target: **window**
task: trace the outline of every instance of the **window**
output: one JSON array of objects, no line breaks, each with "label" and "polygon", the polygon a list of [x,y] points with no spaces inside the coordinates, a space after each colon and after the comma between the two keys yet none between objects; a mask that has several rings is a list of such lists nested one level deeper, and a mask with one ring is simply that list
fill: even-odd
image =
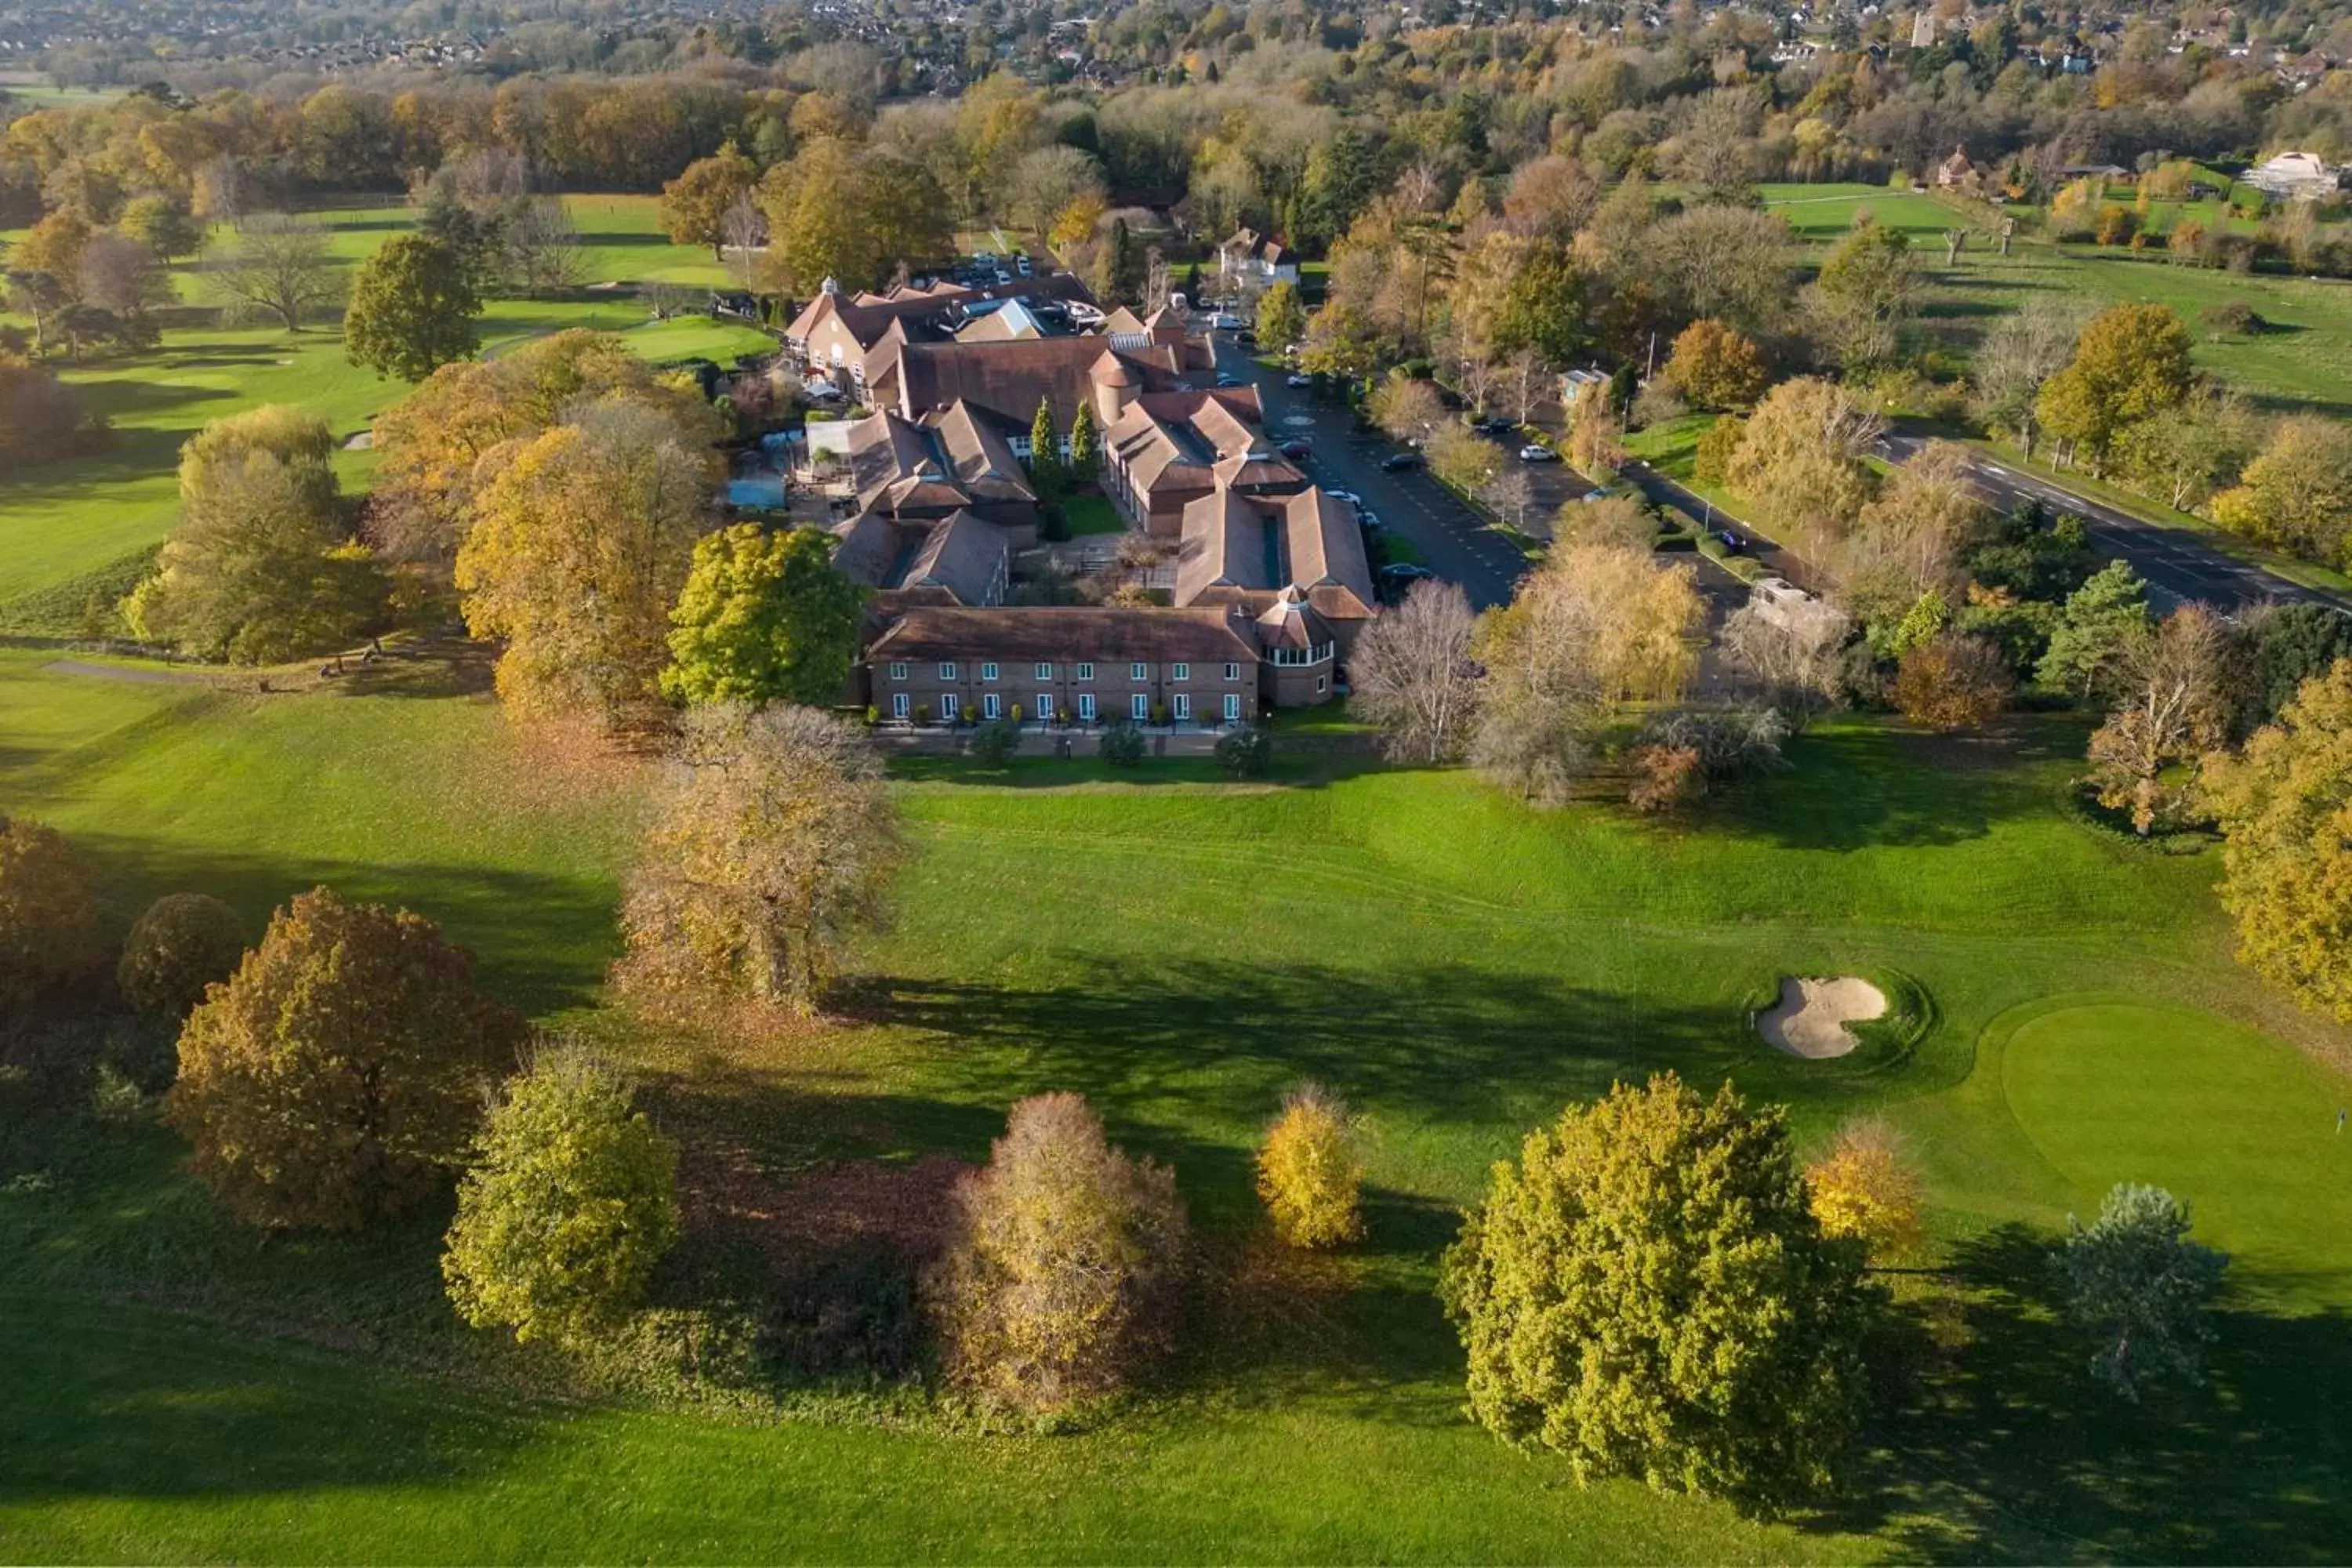
[{"label": "window", "polygon": [[1278,666],[1290,667],[1310,666],[1324,662],[1332,657],[1335,647],[1331,642],[1311,646],[1303,649],[1279,648],[1273,650],[1273,662]]},{"label": "window", "polygon": [[1038,692],[1035,700],[1035,717],[1039,721],[1049,722],[1054,719],[1055,710],[1054,695],[1050,692]]},{"label": "window", "polygon": [[1316,690],[1318,695],[1324,693],[1328,688],[1328,678],[1319,675],[1316,680]]},{"label": "window", "polygon": [[1034,679],[1041,680],[1050,680],[1053,677],[1054,667],[1051,662],[1038,661],[1034,668]]},{"label": "window", "polygon": [[940,699],[940,714],[943,721],[953,722],[960,714],[960,699],[956,693],[943,693]]},{"label": "window", "polygon": [[1241,665],[1237,662],[1226,662],[1223,668],[1223,679],[1228,682],[1235,682],[1241,679]]},{"label": "window", "polygon": [[1172,696],[1172,713],[1175,721],[1181,722],[1190,721],[1192,716],[1190,694],[1179,691]]},{"label": "window", "polygon": [[957,665],[952,661],[941,661],[938,667],[939,679],[944,681],[950,681],[957,679]]},{"label": "window", "polygon": [[1131,663],[1130,669],[1130,677],[1132,680],[1140,682],[1148,679],[1148,664],[1139,661]]},{"label": "window", "polygon": [[993,682],[997,680],[999,673],[999,666],[994,662],[982,662],[981,668],[983,682]]},{"label": "window", "polygon": [[1002,717],[1001,700],[997,693],[990,692],[983,695],[983,718],[993,721]]},{"label": "window", "polygon": [[1150,716],[1150,702],[1148,695],[1143,693],[1135,693],[1130,698],[1130,717],[1137,722],[1147,721]]},{"label": "window", "polygon": [[1171,679],[1180,682],[1190,680],[1190,668],[1188,663],[1178,662],[1172,665],[1171,672]]},{"label": "window", "polygon": [[1223,719],[1228,723],[1239,722],[1241,717],[1241,696],[1237,693],[1226,693],[1223,698]]},{"label": "window", "polygon": [[908,665],[904,662],[890,662],[887,668],[888,679],[895,681],[902,681],[908,679]]},{"label": "window", "polygon": [[1095,679],[1093,663],[1087,662],[1081,662],[1076,665],[1076,679],[1081,682],[1090,682]]},{"label": "window", "polygon": [[892,700],[892,713],[894,718],[902,721],[909,716],[910,701],[909,694],[904,692],[894,693]]},{"label": "window", "polygon": [[1096,697],[1090,692],[1079,694],[1077,700],[1079,716],[1083,721],[1092,723],[1097,718]]}]

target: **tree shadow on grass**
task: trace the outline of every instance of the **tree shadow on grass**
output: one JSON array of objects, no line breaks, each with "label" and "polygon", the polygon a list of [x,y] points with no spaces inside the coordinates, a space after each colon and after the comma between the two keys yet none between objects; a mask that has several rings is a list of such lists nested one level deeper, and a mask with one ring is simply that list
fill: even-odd
[{"label": "tree shadow on grass", "polygon": [[1913,1385],[1878,1424],[1874,1483],[1838,1524],[1883,1530],[1897,1558],[1926,1562],[2045,1561],[2056,1558],[2294,1562],[2340,1560],[2352,1530],[2352,1432],[2341,1415],[2352,1394],[2352,1319],[2340,1311],[2294,1318],[2222,1310],[2206,1386],[2155,1388],[2133,1405],[2091,1378],[2087,1333],[2066,1320],[2048,1273],[2050,1237],[2013,1224],[1961,1245],[1952,1260],[1965,1323],[1956,1346],[1940,1353],[1923,1348]]},{"label": "tree shadow on grass", "polygon": [[1669,1066],[1712,1085],[1742,1046],[1738,1016],[1713,1008],[1634,1007],[1627,996],[1534,974],[1507,974],[1454,963],[1366,973],[1312,963],[1173,963],[1077,984],[1023,987],[877,975],[845,989],[838,1004],[854,1017],[940,1036],[946,1044],[925,1057],[925,1078],[950,1099],[1000,1104],[1045,1088],[1076,1089],[1108,1108],[1164,1105],[1253,1122],[1271,1113],[1284,1090],[1305,1079],[1325,1084],[1360,1110],[1481,1126],[1555,1113],[1561,1105]]},{"label": "tree shadow on grass", "polygon": [[592,869],[562,875],[465,863],[348,860],[302,853],[268,858],[210,853],[144,838],[82,831],[75,838],[101,868],[100,890],[122,924],[163,893],[205,891],[228,902],[257,934],[270,915],[297,894],[326,885],[346,899],[410,909],[436,921],[446,935],[476,954],[481,984],[502,1001],[531,1014],[543,1014],[587,1005],[596,998],[618,946],[614,921],[617,889]]},{"label": "tree shadow on grass", "polygon": [[1717,818],[1720,825],[1790,848],[1847,850],[1877,847],[1948,847],[1984,837],[2002,820],[2049,814],[2048,782],[2024,763],[2056,755],[2076,735],[2071,730],[2021,719],[1980,734],[1948,736],[1872,729],[1809,733],[1788,748],[1792,772],[1731,797]]},{"label": "tree shadow on grass", "polygon": [[342,1357],[281,1343],[226,1339],[211,1324],[87,1298],[13,1299],[0,1317],[0,1377],[10,1390],[0,1415],[0,1507],[98,1498],[215,1499],[342,1488],[430,1485],[512,1466],[531,1433],[530,1423],[467,1407],[441,1389],[405,1386]]}]

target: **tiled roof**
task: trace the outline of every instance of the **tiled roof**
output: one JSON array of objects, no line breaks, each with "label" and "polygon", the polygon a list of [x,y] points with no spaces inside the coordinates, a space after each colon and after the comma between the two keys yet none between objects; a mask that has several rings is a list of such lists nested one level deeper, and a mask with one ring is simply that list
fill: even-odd
[{"label": "tiled roof", "polygon": [[1134,662],[1257,663],[1260,655],[1247,621],[1224,610],[1102,607],[938,608],[909,608],[868,649],[867,661],[994,658],[1004,661]]},{"label": "tiled roof", "polygon": [[1269,595],[1295,587],[1324,616],[1349,619],[1370,617],[1375,599],[1370,570],[1353,509],[1313,489],[1286,497],[1247,495],[1223,488],[1185,507],[1175,595],[1177,604],[1232,603],[1262,605]]},{"label": "tiled roof", "polygon": [[894,380],[901,407],[918,411],[943,407],[962,398],[1025,427],[1042,400],[1050,400],[1061,429],[1067,430],[1081,403],[1090,402],[1097,369],[1105,375],[1124,368],[1147,390],[1167,389],[1181,379],[1175,352],[1158,348],[1113,353],[1101,337],[1089,335],[971,344],[910,342],[898,348],[878,371],[869,361],[869,383]]}]

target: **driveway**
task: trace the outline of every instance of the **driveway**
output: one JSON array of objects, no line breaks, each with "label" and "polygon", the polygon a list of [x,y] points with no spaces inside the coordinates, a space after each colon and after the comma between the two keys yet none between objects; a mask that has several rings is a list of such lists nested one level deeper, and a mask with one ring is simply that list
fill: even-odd
[{"label": "driveway", "polygon": [[1314,439],[1315,455],[1299,465],[1318,486],[1359,494],[1392,535],[1409,542],[1433,572],[1463,585],[1474,607],[1482,609],[1508,602],[1517,580],[1529,566],[1520,551],[1423,470],[1392,474],[1381,470],[1381,459],[1400,448],[1384,438],[1355,435],[1349,409],[1335,397],[1318,398],[1311,390],[1287,388],[1280,373],[1266,370],[1234,343],[1231,333],[1215,333],[1220,369],[1257,385],[1265,406],[1268,437],[1276,443],[1304,435]]},{"label": "driveway", "polygon": [[[2152,523],[2001,463],[1971,448],[1971,470],[1979,489],[1991,503],[2005,510],[2030,499],[2085,518],[2093,542],[2105,554],[2122,559],[2147,581],[2160,603],[2201,601],[2223,609],[2268,599],[2314,602],[2344,608],[2342,597],[2289,582],[2255,564],[2240,561],[2205,543],[2185,531]],[[1880,443],[1884,455],[1895,462],[1906,461],[1927,444],[1919,437],[1891,434]]]}]

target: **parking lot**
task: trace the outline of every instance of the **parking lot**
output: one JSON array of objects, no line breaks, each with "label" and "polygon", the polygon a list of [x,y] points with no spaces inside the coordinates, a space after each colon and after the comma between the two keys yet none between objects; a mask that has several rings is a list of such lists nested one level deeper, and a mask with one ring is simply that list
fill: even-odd
[{"label": "parking lot", "polygon": [[[1305,436],[1314,441],[1314,454],[1298,464],[1320,487],[1354,493],[1439,576],[1462,584],[1475,607],[1505,604],[1528,563],[1517,546],[1423,471],[1385,472],[1381,461],[1401,448],[1383,437],[1355,434],[1350,412],[1336,399],[1286,386],[1282,373],[1265,370],[1226,332],[1216,333],[1220,369],[1257,386],[1265,406],[1268,435],[1278,443]],[[1546,465],[1538,473],[1541,495],[1564,494],[1575,482],[1561,465]],[[1559,502],[1538,503],[1545,520]]]}]

